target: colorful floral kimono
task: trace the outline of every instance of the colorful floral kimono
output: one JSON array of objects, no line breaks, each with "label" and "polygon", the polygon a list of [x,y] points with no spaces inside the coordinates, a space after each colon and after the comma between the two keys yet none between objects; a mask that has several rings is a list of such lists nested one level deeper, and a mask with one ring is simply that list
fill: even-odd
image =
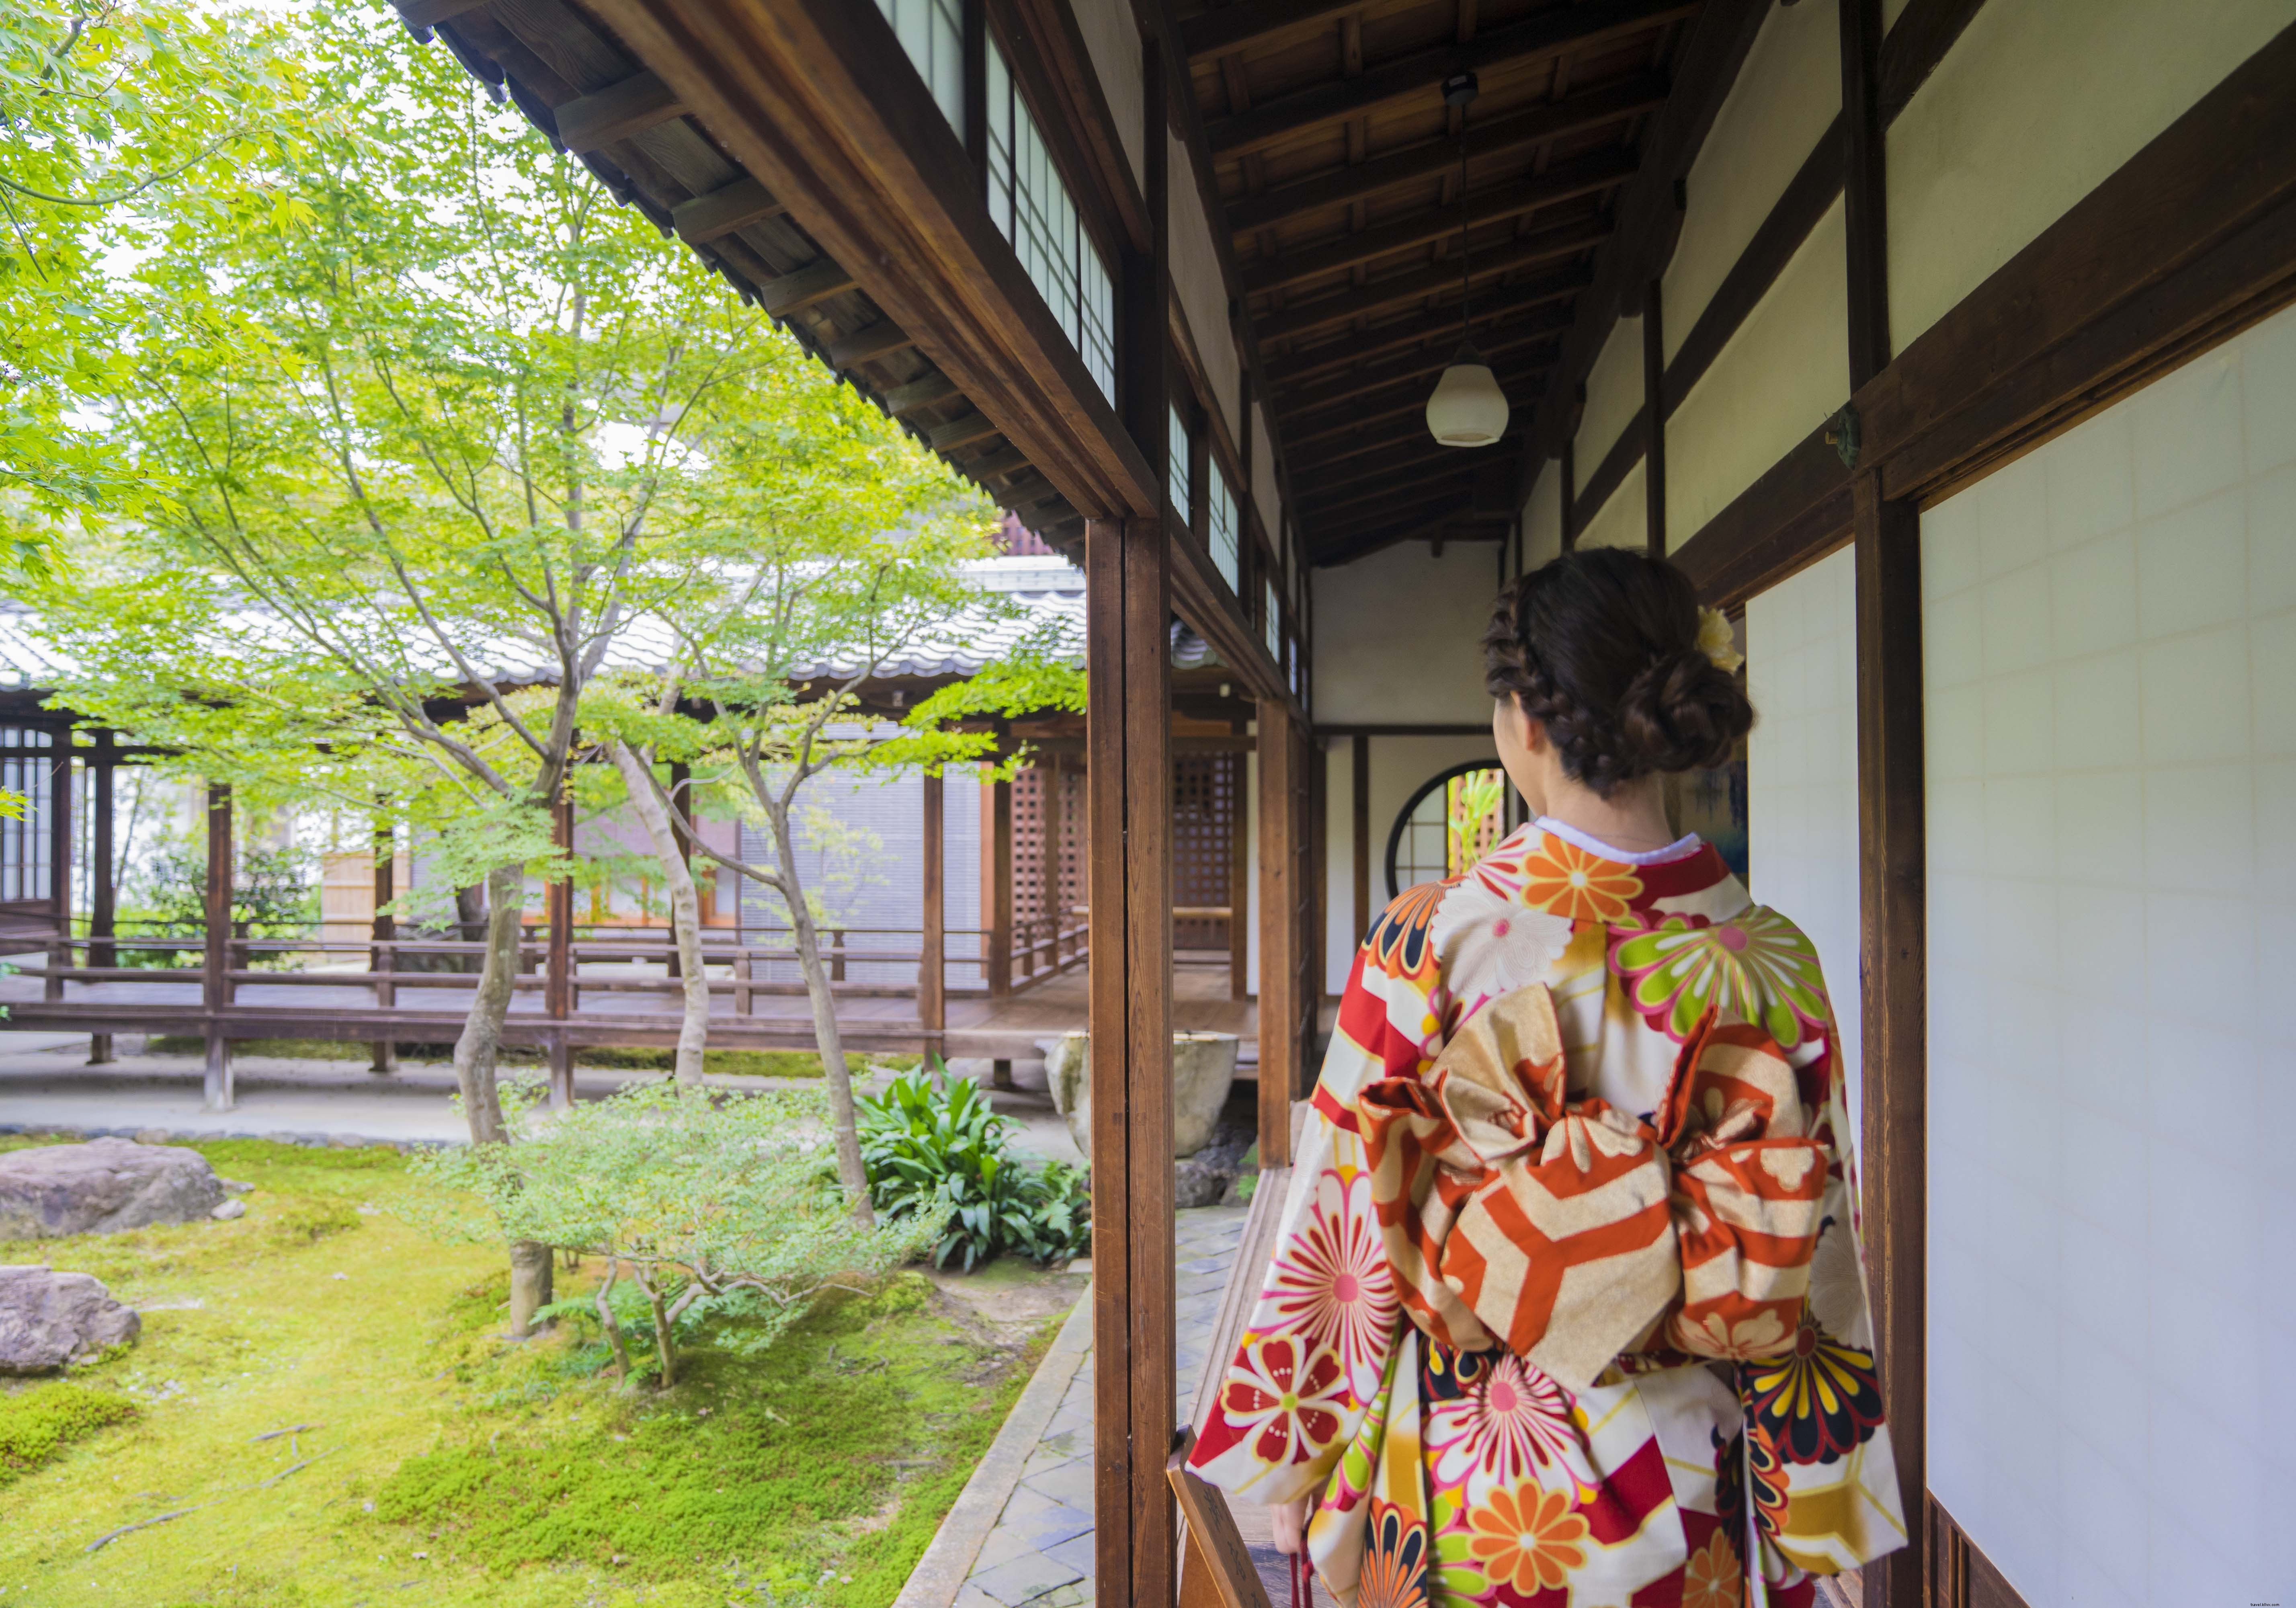
[{"label": "colorful floral kimono", "polygon": [[1857,1191],[1824,983],[1810,941],[1750,897],[1711,848],[1693,838],[1655,855],[1626,857],[1545,820],[1521,828],[1461,877],[1411,889],[1390,905],[1357,956],[1286,1203],[1274,1266],[1191,1456],[1200,1474],[1243,1499],[1274,1503],[1314,1495],[1308,1549],[1327,1586],[1355,1608],[1472,1603],[1496,1608],[1751,1604],[1757,1571],[1772,1605],[1805,1608],[1817,1575],[1853,1567],[1906,1544],[1905,1526],[1874,1369],[1857,1234]]}]

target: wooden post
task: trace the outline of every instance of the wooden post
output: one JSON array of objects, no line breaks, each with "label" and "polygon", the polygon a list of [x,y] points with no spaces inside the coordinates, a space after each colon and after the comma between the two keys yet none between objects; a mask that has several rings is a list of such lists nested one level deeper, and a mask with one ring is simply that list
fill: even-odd
[{"label": "wooden post", "polygon": [[[390,978],[396,969],[395,920],[387,908],[395,898],[395,832],[388,819],[378,819],[374,826],[373,908],[370,969],[375,979],[373,990],[375,1007],[384,1013],[395,1012],[395,984]],[[370,1068],[373,1073],[389,1075],[397,1070],[395,1042],[385,1021],[383,1035],[373,1042]]]},{"label": "wooden post", "polygon": [[935,1055],[945,1054],[946,1006],[945,968],[945,784],[943,775],[935,771],[922,777],[922,936],[918,986],[918,1013],[925,1054]]},{"label": "wooden post", "polygon": [[1259,1137],[1262,1167],[1289,1166],[1290,1106],[1302,1054],[1298,1038],[1300,959],[1298,806],[1296,802],[1298,749],[1288,709],[1279,700],[1261,699],[1258,711],[1259,915]]},{"label": "wooden post", "polygon": [[[1177,1540],[1172,1495],[1161,1472],[1176,1428],[1170,1029],[1172,892],[1168,508],[1147,516],[1088,520],[1086,531],[1091,1060],[1093,1083],[1095,1594],[1098,1602],[1134,1608],[1173,1608]],[[1167,71],[1158,37],[1142,39],[1143,176],[1148,238],[1123,253],[1118,278],[1119,415],[1144,456],[1152,488],[1168,485]]]},{"label": "wooden post", "polygon": [[1047,968],[1057,975],[1060,959],[1062,812],[1061,759],[1057,755],[1046,755],[1037,763],[1041,847],[1039,907],[1046,926],[1047,954],[1044,962],[1031,961],[1031,973]]},{"label": "wooden post", "polygon": [[1352,737],[1351,792],[1352,800],[1351,844],[1353,890],[1353,940],[1359,945],[1368,934],[1373,915],[1371,858],[1372,849],[1370,737],[1360,732]]},{"label": "wooden post", "polygon": [[1013,835],[1010,782],[997,781],[982,783],[980,833],[984,967],[988,992],[992,998],[1004,997],[1011,992],[1013,929]]},{"label": "wooden post", "polygon": [[234,1073],[231,1044],[223,1033],[222,1014],[231,1002],[234,990],[227,974],[232,963],[232,896],[234,879],[232,795],[230,784],[209,783],[208,789],[206,886],[204,891],[204,938],[202,964],[202,997],[206,1054],[203,1093],[207,1111],[227,1112],[234,1106]]},{"label": "wooden post", "polygon": [[[1908,1524],[1918,1531],[1925,1503],[1926,955],[1923,717],[1919,515],[1911,505],[1882,500],[1876,474],[1868,472],[1854,482],[1862,952],[1862,1145],[1865,1243],[1878,1366]],[[1918,1608],[1926,1602],[1925,1555],[1917,1540],[1865,1570],[1866,1608]]]},{"label": "wooden post", "polygon": [[1249,951],[1250,814],[1247,808],[1249,756],[1242,751],[1230,755],[1230,859],[1228,935],[1232,1002],[1242,1002],[1250,997]]},{"label": "wooden post", "polygon": [[[574,1014],[577,1000],[571,949],[574,899],[570,879],[562,877],[548,883],[545,902],[548,931],[545,996],[545,1013],[554,1024],[564,1022]],[[572,1049],[562,1031],[554,1027],[547,1042],[552,1105],[561,1109],[571,1106],[574,1097]],[[552,805],[553,845],[570,855],[574,839],[574,808],[570,791],[563,791]]]},{"label": "wooden post", "polygon": [[64,972],[72,964],[72,873],[76,849],[73,826],[74,734],[70,725],[61,724],[54,728],[50,804],[50,893],[55,914],[55,936],[45,977],[43,993],[48,1001],[61,1001],[64,996]]},{"label": "wooden post", "polygon": [[1645,434],[1646,550],[1650,556],[1662,559],[1667,555],[1664,373],[1665,361],[1660,280],[1653,278],[1645,283],[1642,315]]},{"label": "wooden post", "polygon": [[[95,733],[95,755],[91,759],[92,825],[89,874],[91,910],[87,964],[96,968],[116,965],[116,890],[115,886],[114,801],[116,767],[114,732],[107,728]],[[108,1032],[91,1033],[88,1064],[103,1064],[113,1061],[113,1037]]]},{"label": "wooden post", "polygon": [[[671,762],[668,767],[669,775],[668,791],[672,833],[678,857],[691,873],[693,856],[693,839],[685,825],[689,803],[690,767],[682,762]],[[682,977],[682,961],[673,929],[668,937],[666,974],[672,980]]]}]

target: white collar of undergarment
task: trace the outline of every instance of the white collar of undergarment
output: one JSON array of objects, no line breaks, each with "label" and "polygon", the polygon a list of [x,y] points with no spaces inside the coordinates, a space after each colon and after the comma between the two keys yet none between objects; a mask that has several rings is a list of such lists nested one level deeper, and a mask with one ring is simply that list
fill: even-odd
[{"label": "white collar of undergarment", "polygon": [[1532,823],[1540,832],[1562,839],[1590,853],[1611,861],[1636,866],[1647,866],[1669,862],[1692,855],[1702,845],[1697,833],[1687,834],[1669,845],[1655,850],[1636,852],[1620,849],[1578,828],[1551,817],[1541,816]]}]

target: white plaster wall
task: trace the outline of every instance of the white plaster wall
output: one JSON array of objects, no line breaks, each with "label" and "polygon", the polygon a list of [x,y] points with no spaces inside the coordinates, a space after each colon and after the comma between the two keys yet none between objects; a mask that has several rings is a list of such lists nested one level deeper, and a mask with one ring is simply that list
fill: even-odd
[{"label": "white plaster wall", "polygon": [[1745,617],[1749,694],[1759,717],[1749,741],[1749,883],[1755,898],[1795,922],[1816,945],[1835,1010],[1837,1036],[1855,1123],[1858,1100],[1861,942],[1856,715],[1855,555],[1846,547],[1749,601]]},{"label": "white plaster wall", "polygon": [[2281,30],[2296,22],[2296,0],[1988,0],[1891,129],[1887,141],[1890,279],[1893,344],[1900,350]]},{"label": "white plaster wall", "polygon": [[1670,360],[1765,217],[1840,110],[1839,7],[1817,3],[1772,7],[1688,176],[1681,238],[1660,283],[1667,356]]},{"label": "white plaster wall", "polygon": [[1638,460],[1600,510],[1589,519],[1574,545],[1578,547],[1615,546],[1640,550],[1646,548],[1648,538],[1648,516],[1645,464]]},{"label": "white plaster wall", "polygon": [[1550,460],[1543,465],[1523,509],[1523,562],[1526,574],[1559,555],[1562,550],[1561,478],[1559,463]]},{"label": "white plaster wall", "polygon": [[[1144,170],[1145,114],[1142,95],[1142,60],[1138,23],[1128,0],[1072,0],[1072,9],[1136,183],[1140,182]],[[1176,166],[1175,175],[1190,169]]]},{"label": "white plaster wall", "polygon": [[[2286,1026],[2296,867],[2296,313],[2284,313],[1925,514],[1923,521],[1930,889],[1930,1480],[1939,1497],[2033,1607],[2278,1602],[2296,1580],[2296,1394],[2284,1353],[2296,1319],[2287,1233],[2296,1205],[2285,1137],[2296,1126],[2296,1054]],[[2225,8],[2188,6],[2195,29]]]},{"label": "white plaster wall", "polygon": [[1241,421],[1238,417],[1240,362],[1226,313],[1229,299],[1202,199],[1194,181],[1194,169],[1182,141],[1168,133],[1169,243],[1169,271],[1174,290],[1204,365],[1206,377],[1232,441],[1241,441]]},{"label": "white plaster wall", "polygon": [[1498,582],[1489,544],[1454,544],[1438,559],[1425,544],[1398,544],[1344,565],[1311,570],[1318,651],[1314,659],[1313,703],[1317,724],[1487,722],[1490,707],[1482,687],[1480,639],[1488,624]]},{"label": "white plaster wall", "polygon": [[1845,229],[1838,200],[1669,421],[1667,441],[1668,533],[1670,548],[1681,546],[1848,398]]},{"label": "white plaster wall", "polygon": [[1642,405],[1642,319],[1638,316],[1620,319],[1612,328],[1587,377],[1587,399],[1575,444],[1575,461],[1582,486],[1620,436]]},{"label": "white plaster wall", "polygon": [[1282,529],[1282,499],[1274,447],[1263,405],[1255,401],[1252,409],[1254,436],[1252,457],[1253,495],[1257,500],[1263,526],[1274,537]]}]

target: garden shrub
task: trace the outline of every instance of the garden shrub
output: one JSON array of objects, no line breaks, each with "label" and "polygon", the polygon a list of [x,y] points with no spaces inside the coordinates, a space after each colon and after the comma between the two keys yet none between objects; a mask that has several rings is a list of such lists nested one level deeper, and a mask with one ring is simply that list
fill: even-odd
[{"label": "garden shrub", "polygon": [[973,1080],[949,1076],[937,1056],[938,1083],[921,1070],[897,1077],[882,1096],[858,1101],[859,1135],[873,1204],[891,1219],[928,1222],[937,1236],[935,1264],[945,1267],[958,1253],[965,1271],[1003,1251],[1015,1251],[1040,1263],[1079,1254],[1089,1247],[1089,1191],[1084,1172],[1055,1161],[1032,1170],[1006,1152],[1011,1121],[995,1113]]},{"label": "garden shrub", "polygon": [[70,1443],[135,1415],[135,1405],[121,1396],[65,1380],[0,1394],[0,1488],[37,1468]]}]

